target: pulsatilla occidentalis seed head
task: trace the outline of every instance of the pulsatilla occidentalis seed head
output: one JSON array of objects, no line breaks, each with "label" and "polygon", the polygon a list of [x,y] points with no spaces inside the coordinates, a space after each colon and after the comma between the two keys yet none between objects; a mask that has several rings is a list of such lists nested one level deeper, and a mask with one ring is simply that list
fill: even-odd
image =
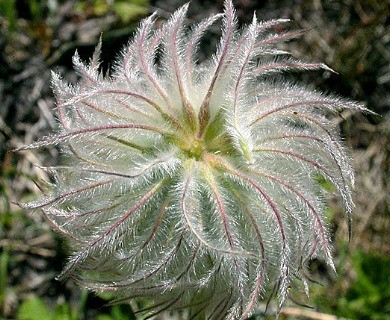
[{"label": "pulsatilla occidentalis seed head", "polygon": [[[282,80],[283,71],[292,70],[330,69],[325,64],[297,61],[276,48],[276,44],[302,35],[302,31],[279,31],[288,23],[286,19],[260,21],[254,16],[251,24],[239,30],[232,1],[226,0],[223,13],[211,16],[189,28],[186,24],[187,5],[180,7],[161,28],[155,29],[155,14],[143,20],[128,46],[123,49],[109,77],[103,75],[99,68],[101,41],[89,63],[82,62],[76,52],[72,62],[82,80],[76,85],[67,84],[58,74],[53,73],[53,86],[57,101],[58,132],[24,149],[50,145],[61,145],[63,166],[49,168],[55,180],[45,197],[22,206],[42,210],[57,231],[67,238],[72,254],[61,276],[70,275],[90,290],[109,292],[119,301],[148,298],[152,302],[144,311],[148,316],[166,310],[186,309],[189,318],[244,319],[252,313],[258,302],[272,294],[278,297],[280,308],[294,287],[308,285],[307,262],[315,257],[322,258],[333,268],[322,188],[318,181],[326,179],[342,199],[349,217],[352,206],[353,171],[332,119],[340,108],[364,110],[363,106]],[[198,61],[199,44],[204,33],[214,24],[222,26],[222,35],[215,53],[202,63]]]}]

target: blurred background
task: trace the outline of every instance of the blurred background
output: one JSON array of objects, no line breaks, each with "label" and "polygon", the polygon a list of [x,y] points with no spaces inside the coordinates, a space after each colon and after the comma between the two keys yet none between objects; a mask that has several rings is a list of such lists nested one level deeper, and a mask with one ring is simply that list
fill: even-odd
[{"label": "blurred background", "polygon": [[[52,131],[57,124],[53,113],[54,99],[50,86],[50,70],[60,71],[69,82],[77,82],[77,75],[72,71],[71,58],[76,48],[83,59],[88,60],[101,34],[103,42],[102,69],[109,72],[116,56],[127,41],[142,18],[158,9],[160,20],[165,21],[174,10],[186,2],[179,0],[0,0],[0,319],[37,320],[55,319],[70,320],[86,319],[109,320],[136,319],[134,305],[109,306],[105,297],[87,293],[70,280],[62,283],[54,279],[63,267],[67,254],[66,243],[55,234],[39,212],[33,213],[23,212],[14,202],[26,201],[36,198],[40,192],[35,182],[47,179],[46,174],[37,166],[55,164],[58,160],[58,152],[54,147],[30,152],[11,152],[16,148],[30,143]],[[338,118],[342,134],[354,160],[356,172],[356,189],[352,239],[348,241],[347,221],[340,203],[330,198],[328,216],[335,247],[335,258],[338,275],[332,275],[321,261],[313,261],[310,266],[312,275],[320,283],[312,285],[308,309],[298,301],[291,301],[282,312],[280,319],[390,319],[390,89],[390,1],[382,0],[234,0],[241,25],[250,22],[255,9],[260,20],[283,17],[292,19],[290,29],[308,29],[303,37],[285,45],[294,57],[315,62],[324,62],[335,70],[337,74],[322,71],[294,74],[293,78],[327,92],[331,92],[363,103],[378,115],[342,112]],[[222,10],[224,1],[192,0],[189,12],[189,23]],[[202,44],[205,57],[213,53],[220,34],[217,24]],[[275,306],[272,302],[265,315],[265,302],[260,304],[254,319],[274,319]],[[163,314],[157,319],[185,319],[181,314]]]}]

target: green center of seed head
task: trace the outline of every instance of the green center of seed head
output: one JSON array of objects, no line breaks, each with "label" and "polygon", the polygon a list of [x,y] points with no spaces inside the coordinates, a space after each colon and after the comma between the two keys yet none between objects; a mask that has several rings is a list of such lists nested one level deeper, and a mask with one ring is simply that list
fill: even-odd
[{"label": "green center of seed head", "polygon": [[199,138],[196,137],[185,146],[182,149],[186,155],[190,158],[195,158],[197,161],[201,159],[203,154],[205,151],[205,145],[203,139]]},{"label": "green center of seed head", "polygon": [[225,132],[224,134],[225,122],[222,112],[219,112],[213,119],[209,119],[203,124],[204,128],[200,130],[201,125],[199,123],[195,126],[195,130],[187,128],[190,135],[182,136],[178,136],[172,140],[181,150],[185,158],[194,159],[197,161],[201,161],[205,153],[208,153],[222,155],[228,155],[234,153],[234,148],[230,137]]}]

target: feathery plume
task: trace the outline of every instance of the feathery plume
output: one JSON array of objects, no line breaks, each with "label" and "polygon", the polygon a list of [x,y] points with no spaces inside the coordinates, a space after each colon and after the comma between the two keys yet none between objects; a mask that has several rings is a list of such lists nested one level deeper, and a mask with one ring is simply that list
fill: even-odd
[{"label": "feathery plume", "polygon": [[[111,292],[118,301],[148,298],[154,303],[141,312],[151,316],[165,310],[188,309],[190,320],[204,316],[208,319],[246,319],[260,300],[270,295],[267,288],[274,287],[281,308],[297,278],[307,287],[306,263],[315,257],[323,258],[334,269],[328,231],[324,215],[324,192],[318,181],[319,176],[332,183],[342,199],[349,217],[352,209],[353,170],[331,118],[341,108],[365,110],[357,104],[280,80],[280,74],[287,70],[329,69],[325,64],[296,61],[275,48],[275,44],[300,36],[302,32],[276,33],[274,27],[289,22],[285,19],[260,22],[254,17],[250,25],[239,31],[232,1],[226,0],[223,14],[213,15],[189,29],[185,24],[188,5],[181,6],[160,29],[154,30],[155,14],[142,21],[134,37],[116,62],[112,77],[104,77],[99,70],[100,42],[90,62],[86,64],[75,54],[73,62],[82,82],[74,86],[65,83],[58,74],[53,74],[54,92],[58,100],[56,109],[60,128],[57,133],[23,149],[29,149],[49,145],[60,145],[63,155],[63,166],[49,168],[54,177],[53,189],[40,200],[22,205],[30,209],[41,209],[56,230],[68,238],[72,255],[60,277],[72,276],[84,286],[94,291]],[[215,54],[202,64],[197,61],[197,52],[203,35],[218,19],[222,19],[222,36]]]}]

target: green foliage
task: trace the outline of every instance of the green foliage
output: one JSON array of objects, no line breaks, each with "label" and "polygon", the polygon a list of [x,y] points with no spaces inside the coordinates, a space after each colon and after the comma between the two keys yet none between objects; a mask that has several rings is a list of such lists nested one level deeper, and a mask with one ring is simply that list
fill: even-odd
[{"label": "green foliage", "polygon": [[369,254],[359,251],[353,257],[353,266],[356,273],[356,279],[348,291],[346,295],[339,300],[339,315],[356,319],[390,319],[390,268],[390,257]]},{"label": "green foliage", "polygon": [[29,299],[25,300],[20,306],[17,319],[20,320],[34,320],[49,319],[53,319],[54,315],[52,311],[48,308],[40,298],[34,295],[32,295]]},{"label": "green foliage", "polygon": [[[78,309],[73,307],[68,303],[58,303],[53,307],[49,307],[41,298],[36,295],[32,295],[21,304],[17,316],[17,320],[77,320],[85,318],[85,306],[88,295],[86,291],[84,291],[81,298],[80,306]],[[115,305],[110,308],[110,313],[106,314],[102,313],[98,314],[96,320],[121,320],[125,319],[130,320],[136,320],[131,308],[129,305]]]},{"label": "green foliage", "polygon": [[31,1],[27,1],[27,2],[32,19],[34,21],[38,22],[44,18],[45,13],[46,9],[48,9],[52,8],[54,3],[58,3],[57,2],[56,0],[47,1],[43,0],[29,0]]},{"label": "green foliage", "polygon": [[9,252],[9,247],[7,247],[2,251],[0,255],[0,305],[2,305],[4,299],[6,294],[6,287],[8,270]]},{"label": "green foliage", "polygon": [[[361,251],[357,251],[350,258],[345,252],[341,252],[340,260],[339,264],[345,264],[345,268],[349,268],[347,260],[351,261],[353,270],[346,270],[340,274],[339,278],[332,288],[325,286],[317,289],[312,295],[315,305],[321,308],[321,311],[333,314],[348,319],[357,319],[362,320],[367,319],[390,319],[390,271],[389,267],[390,263],[390,257]],[[344,276],[347,272],[354,275],[352,280]],[[346,285],[348,289],[345,289]]]},{"label": "green foliage", "polygon": [[[19,5],[24,12],[22,13],[30,15],[32,21],[38,22],[43,20],[47,14],[51,15],[54,14],[60,3],[60,1],[56,0],[24,0],[26,1],[21,1]],[[10,30],[14,30],[19,14],[16,0],[2,0],[0,3],[0,16],[3,16],[8,22],[8,27]]]},{"label": "green foliage", "polygon": [[66,302],[58,302],[53,308],[49,307],[39,296],[32,294],[29,298],[22,302],[19,308],[18,313],[17,320],[77,320],[85,317],[80,316],[84,313],[88,294],[84,290],[81,296],[79,308],[75,308],[75,307]]},{"label": "green foliage", "polygon": [[129,305],[114,305],[111,309],[110,315],[106,314],[102,314],[98,315],[97,320],[121,320],[125,319],[130,320],[136,320],[136,318],[133,313]]},{"label": "green foliage", "polygon": [[8,22],[8,26],[11,31],[14,27],[17,16],[16,13],[16,0],[2,0],[4,1],[0,1],[0,16],[3,16]]},{"label": "green foliage", "polygon": [[147,5],[148,5],[147,0],[135,0],[131,1],[115,1],[114,5],[114,9],[116,13],[121,19],[124,23],[127,23],[134,20],[139,17],[143,15],[147,14],[148,10]]},{"label": "green foliage", "polygon": [[149,1],[147,0],[116,0],[111,4],[108,3],[108,1],[100,0],[94,0],[90,2],[82,1],[77,1],[75,5],[77,10],[85,12],[89,11],[98,16],[102,16],[112,12],[120,18],[123,23],[128,23],[137,19],[142,16],[147,14]]}]

